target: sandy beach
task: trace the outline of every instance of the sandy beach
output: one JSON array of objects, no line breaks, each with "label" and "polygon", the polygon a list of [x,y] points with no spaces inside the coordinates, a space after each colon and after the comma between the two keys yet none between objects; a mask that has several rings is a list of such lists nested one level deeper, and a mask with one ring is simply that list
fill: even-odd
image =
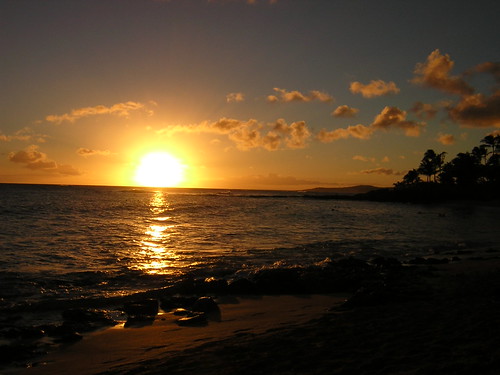
[{"label": "sandy beach", "polygon": [[224,296],[217,298],[222,318],[199,327],[181,327],[174,322],[178,317],[169,312],[159,314],[152,325],[136,328],[117,327],[90,334],[78,343],[66,346],[42,359],[32,367],[15,373],[26,375],[63,374],[261,374],[473,374],[499,374],[500,368],[500,259],[493,253],[485,257],[466,258],[444,264],[425,264],[404,267],[383,286],[367,287],[351,295],[251,296]]}]

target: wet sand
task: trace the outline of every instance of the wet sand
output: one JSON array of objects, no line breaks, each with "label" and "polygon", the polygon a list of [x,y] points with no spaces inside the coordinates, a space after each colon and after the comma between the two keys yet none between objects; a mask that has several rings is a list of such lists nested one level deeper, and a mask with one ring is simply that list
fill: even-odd
[{"label": "wet sand", "polygon": [[495,255],[488,258],[468,259],[441,265],[422,265],[404,268],[404,273],[388,287],[365,289],[343,304],[344,296],[298,296],[224,297],[219,300],[222,316],[221,322],[211,322],[205,327],[179,327],[173,321],[176,317],[170,314],[160,315],[152,326],[125,329],[117,328],[91,334],[79,343],[69,346],[44,358],[44,363],[22,371],[22,375],[64,374],[342,374],[500,374],[500,261]]}]

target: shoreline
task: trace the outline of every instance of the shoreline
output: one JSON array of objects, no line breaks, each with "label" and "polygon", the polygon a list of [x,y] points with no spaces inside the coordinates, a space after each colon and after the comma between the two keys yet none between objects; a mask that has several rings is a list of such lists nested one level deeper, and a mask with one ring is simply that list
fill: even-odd
[{"label": "shoreline", "polygon": [[223,320],[200,327],[180,327],[175,324],[171,315],[158,315],[153,325],[140,328],[110,329],[90,334],[78,343],[67,346],[41,359],[37,367],[13,371],[6,374],[37,375],[71,373],[75,375],[86,374],[206,374],[262,373],[281,374],[290,373],[375,374],[406,373],[410,374],[437,373],[467,374],[471,373],[494,374],[500,371],[500,348],[497,344],[500,336],[500,257],[493,252],[449,263],[419,264],[400,268],[381,284],[377,282],[368,283],[344,302],[348,296],[315,295],[308,298],[287,295],[277,296],[220,296],[219,303]]}]

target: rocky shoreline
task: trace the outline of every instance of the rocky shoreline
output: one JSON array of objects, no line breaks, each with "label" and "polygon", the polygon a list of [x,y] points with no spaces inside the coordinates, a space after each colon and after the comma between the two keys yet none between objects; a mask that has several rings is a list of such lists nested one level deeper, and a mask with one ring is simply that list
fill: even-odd
[{"label": "rocky shoreline", "polygon": [[[30,327],[9,327],[7,322],[2,322],[0,333],[2,342],[0,359],[5,369],[28,367],[28,371],[43,363],[45,353],[81,340],[89,332],[113,326],[121,321],[114,318],[118,312],[125,327],[143,327],[153,324],[159,311],[170,312],[175,316],[175,323],[180,326],[203,327],[220,318],[218,299],[233,296],[333,294],[344,293],[351,297],[320,319],[291,330],[286,327],[279,331],[256,336],[251,334],[224,340],[209,348],[202,346],[192,349],[197,355],[180,354],[174,358],[154,358],[150,364],[141,364],[140,372],[130,369],[131,373],[162,373],[152,364],[162,360],[162,369],[168,369],[168,373],[189,373],[184,369],[198,366],[198,373],[230,373],[254,370],[260,365],[268,373],[321,373],[327,365],[330,373],[364,373],[391,373],[391,368],[401,371],[417,366],[423,355],[415,353],[408,360],[409,353],[400,350],[420,349],[412,341],[411,335],[420,335],[418,340],[442,345],[439,350],[458,360],[450,351],[458,350],[449,340],[454,336],[465,354],[468,347],[481,348],[485,374],[492,369],[500,370],[500,362],[494,358],[496,348],[482,347],[480,341],[468,343],[464,332],[475,333],[485,340],[494,332],[500,333],[500,279],[499,258],[493,250],[486,255],[465,257],[457,254],[444,258],[416,258],[404,264],[394,258],[377,258],[367,261],[351,258],[334,261],[328,260],[310,267],[271,268],[261,270],[249,276],[229,282],[223,279],[199,279],[189,277],[171,287],[127,297],[120,306],[85,307],[69,308],[62,312],[63,323],[57,325]],[[357,354],[364,347],[366,358],[351,359],[345,364],[341,357],[350,348]],[[377,353],[379,345],[386,345],[396,352],[389,358],[383,353]],[[295,362],[283,358],[280,349],[283,344]],[[241,354],[247,351],[253,353],[251,366]],[[220,364],[210,369],[205,368],[208,361]],[[425,348],[426,353],[433,358],[438,355]],[[221,363],[219,358],[231,358]],[[451,332],[453,323],[457,332]],[[431,361],[430,368],[438,364]],[[470,359],[477,366],[477,359]],[[380,361],[374,368],[373,361]]]}]

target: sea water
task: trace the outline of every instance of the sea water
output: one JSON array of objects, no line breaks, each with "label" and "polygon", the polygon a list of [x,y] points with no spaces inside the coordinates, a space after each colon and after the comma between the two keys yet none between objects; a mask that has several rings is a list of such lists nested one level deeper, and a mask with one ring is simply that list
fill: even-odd
[{"label": "sea water", "polygon": [[0,311],[6,312],[24,306],[50,306],[68,300],[104,299],[168,286],[188,274],[198,277],[220,277],[230,280],[266,267],[308,266],[325,260],[353,256],[366,259],[382,256],[406,260],[419,256],[433,256],[497,250],[500,242],[499,207],[487,204],[458,203],[425,205],[329,199],[312,199],[300,192],[190,189],[176,189],[0,184]]}]

